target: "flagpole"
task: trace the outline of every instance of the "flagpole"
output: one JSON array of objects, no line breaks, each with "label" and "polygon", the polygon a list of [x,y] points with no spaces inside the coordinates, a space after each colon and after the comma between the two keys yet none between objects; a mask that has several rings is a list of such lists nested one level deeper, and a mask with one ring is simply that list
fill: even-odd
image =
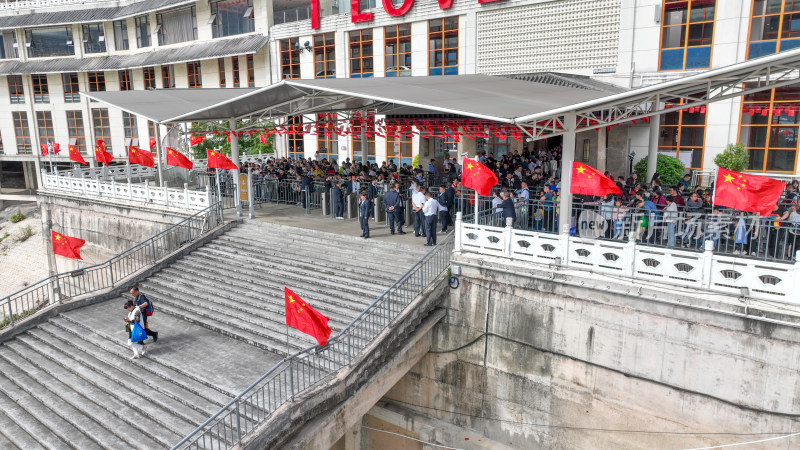
[{"label": "flagpole", "polygon": [[48,156],[49,162],[50,172],[53,173],[53,168],[52,157],[53,149],[52,145],[48,143],[49,153],[48,151]]},{"label": "flagpole", "polygon": [[286,327],[286,350],[287,358],[290,354],[289,343],[289,327],[287,322]]},{"label": "flagpole", "polygon": [[718,176],[718,172],[719,168],[718,166],[715,170],[715,172],[714,183],[712,191],[712,213],[713,213],[715,202],[716,191],[716,187]]}]

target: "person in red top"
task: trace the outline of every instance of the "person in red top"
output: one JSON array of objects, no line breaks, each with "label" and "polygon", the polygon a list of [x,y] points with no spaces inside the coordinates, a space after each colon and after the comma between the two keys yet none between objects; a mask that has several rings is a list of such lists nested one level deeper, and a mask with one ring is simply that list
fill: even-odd
[{"label": "person in red top", "polygon": [[683,198],[675,187],[671,187],[669,193],[669,195],[673,197],[674,202],[679,208],[683,208],[686,204],[685,199]]}]

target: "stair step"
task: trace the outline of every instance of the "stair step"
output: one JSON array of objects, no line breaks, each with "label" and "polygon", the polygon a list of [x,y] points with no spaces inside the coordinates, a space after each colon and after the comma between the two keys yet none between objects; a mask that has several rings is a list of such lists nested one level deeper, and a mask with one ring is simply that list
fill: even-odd
[{"label": "stair step", "polygon": [[[31,424],[30,433],[44,446],[50,448],[96,448],[100,446],[108,448],[112,445],[119,445],[121,438],[113,435],[110,431],[74,410],[67,402],[47,391],[47,387],[24,373],[5,360],[0,358],[3,363],[3,372],[0,376],[0,389],[10,398],[24,407],[26,411],[36,419],[36,424]],[[122,440],[128,445],[134,445],[130,442]]]},{"label": "stair step", "polygon": [[63,448],[63,442],[45,427],[39,420],[22,407],[22,403],[7,394],[3,388],[5,386],[11,387],[11,382],[6,380],[0,373],[0,419],[3,425],[0,432],[17,447],[23,450],[53,448]]},{"label": "stair step", "polygon": [[[40,400],[63,404],[63,409],[59,408],[64,418],[75,426],[84,426],[96,422],[98,431],[92,433],[92,438],[99,438],[103,428],[107,430],[104,437],[109,438],[113,435],[128,442],[134,446],[147,443],[147,448],[152,448],[151,445],[166,445],[170,443],[152,435],[146,428],[138,424],[146,423],[147,416],[136,409],[118,402],[114,402],[112,398],[93,386],[87,386],[80,378],[62,371],[57,378],[43,368],[20,354],[19,345],[8,345],[5,352],[0,352],[0,358],[11,364],[33,380],[37,380],[49,395],[38,389],[35,395],[41,395]],[[132,379],[130,384],[117,387],[134,397],[139,394],[130,388],[134,383]],[[88,420],[77,420],[74,416],[80,414],[84,415]]]},{"label": "stair step", "polygon": [[4,427],[0,429],[0,449],[16,450],[21,448],[12,442],[4,433],[9,433],[9,434],[17,432],[24,432],[24,430],[19,429],[17,425],[13,423],[14,430],[10,430],[5,428],[7,427],[11,428],[10,419],[4,420],[4,416],[0,410],[0,423],[4,423]]}]

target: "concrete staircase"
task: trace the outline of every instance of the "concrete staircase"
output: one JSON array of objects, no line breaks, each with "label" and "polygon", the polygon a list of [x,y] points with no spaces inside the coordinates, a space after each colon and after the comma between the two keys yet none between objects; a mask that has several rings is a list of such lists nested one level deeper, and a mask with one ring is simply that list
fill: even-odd
[{"label": "concrete staircase", "polygon": [[415,248],[251,221],[237,227],[138,284],[141,290],[157,303],[150,327],[160,332],[159,343],[148,345],[147,357],[131,362],[123,325],[122,298],[63,313],[41,325],[0,344],[0,448],[23,449],[166,448],[181,439],[286,355],[315,344],[313,339],[291,328],[287,350],[283,289],[286,285],[328,318],[335,335],[424,254],[424,247]]}]

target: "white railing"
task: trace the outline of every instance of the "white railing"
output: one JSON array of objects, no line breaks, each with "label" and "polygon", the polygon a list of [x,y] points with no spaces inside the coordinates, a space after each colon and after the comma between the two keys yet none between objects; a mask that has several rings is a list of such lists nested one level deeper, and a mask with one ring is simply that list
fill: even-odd
[{"label": "white railing", "polygon": [[25,1],[5,2],[0,3],[0,11],[10,10],[33,9],[37,9],[55,7],[80,5],[85,4],[108,3],[116,3],[108,0],[23,0]]},{"label": "white railing", "polygon": [[70,170],[55,170],[52,174],[63,177],[101,179],[103,180],[118,179],[127,179],[130,169],[130,178],[154,177],[157,173],[157,169],[138,165],[131,165],[130,167],[126,166],[97,167],[93,168],[81,168]]},{"label": "white railing", "polygon": [[634,241],[622,242],[588,239],[560,234],[552,234],[467,223],[457,219],[456,228],[456,251],[495,256],[547,265],[556,264],[578,269],[587,269],[593,272],[606,273],[638,280],[678,285],[742,296],[789,303],[800,304],[800,264],[800,251],[794,263],[777,262],[713,254],[713,241],[706,241],[705,251],[701,253],[639,245]]},{"label": "white railing", "polygon": [[62,177],[52,174],[42,173],[42,191],[58,192],[87,197],[94,199],[105,199],[152,205],[159,205],[182,210],[197,211],[210,207],[210,195],[208,188],[204,191],[189,190],[185,183],[183,190],[165,187],[150,186],[149,180],[142,183],[118,183],[113,180],[109,182],[86,178]]}]

